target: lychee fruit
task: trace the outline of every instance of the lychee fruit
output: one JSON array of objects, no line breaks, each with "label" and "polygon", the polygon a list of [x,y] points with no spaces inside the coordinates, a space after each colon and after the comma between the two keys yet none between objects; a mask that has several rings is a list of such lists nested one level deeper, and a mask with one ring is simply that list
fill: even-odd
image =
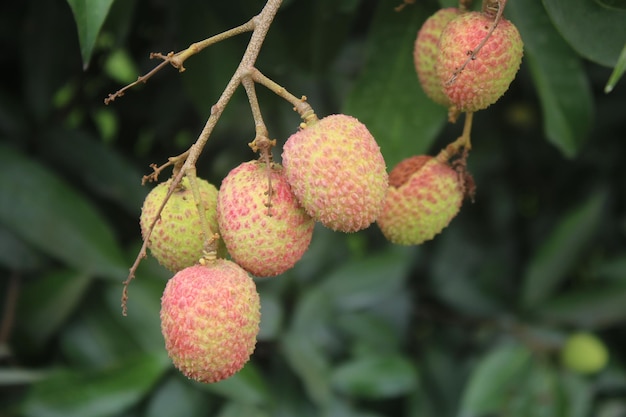
[{"label": "lychee fruit", "polygon": [[436,65],[437,59],[440,53],[439,46],[439,39],[444,28],[449,22],[460,14],[459,8],[445,8],[439,10],[427,19],[419,30],[414,46],[413,56],[415,66],[419,81],[425,94],[435,102],[449,108],[451,105],[450,99],[444,94],[442,84],[436,72]]},{"label": "lychee fruit", "polygon": [[290,136],[283,147],[282,160],[286,177],[294,193],[309,215],[330,229],[345,232],[354,232],[367,228],[381,212],[388,183],[388,178],[383,157],[376,141],[365,125],[352,116],[337,114],[312,121]]},{"label": "lychee fruit", "polygon": [[[303,209],[293,193],[283,173],[283,168],[278,164],[268,164],[257,161],[249,161],[241,164],[229,172],[223,181],[219,190],[217,207],[219,228],[224,242],[233,260],[253,275],[260,277],[274,276],[282,273],[291,268],[300,259],[307,249],[311,240],[315,221]],[[268,187],[271,181],[271,193]]]},{"label": "lychee fruit", "polygon": [[[468,12],[460,14],[446,25],[441,35],[439,45],[440,54],[437,60],[436,69],[445,94],[457,109],[464,112],[473,112],[484,109],[498,100],[506,91],[513,80],[520,66],[523,53],[523,42],[515,25],[504,18],[499,21],[493,33],[486,39],[493,24],[493,17],[486,13],[478,12]],[[480,46],[486,38],[484,45]]]},{"label": "lychee fruit", "polygon": [[572,334],[568,337],[560,353],[563,365],[572,371],[583,374],[590,374],[598,372],[605,367],[608,361],[609,354],[605,345],[597,336],[588,332],[580,331]]},{"label": "lychee fruit", "polygon": [[400,162],[391,172],[389,176],[389,187],[382,212],[376,221],[385,236],[392,243],[403,245],[417,245],[433,238],[443,230],[459,212],[464,196],[463,186],[458,173],[446,163],[425,154],[408,158]]},{"label": "lychee fruit", "polygon": [[188,378],[207,383],[216,382],[231,376],[240,370],[249,359],[255,348],[260,319],[260,299],[254,282],[247,272],[233,262],[225,259],[215,259],[203,265],[195,265],[184,269],[175,274],[167,283],[161,301],[161,328],[168,354],[176,367]]},{"label": "lychee fruit", "polygon": [[[160,218],[156,223],[147,244],[152,254],[164,267],[173,272],[179,271],[186,267],[196,264],[203,255],[205,240],[198,208],[194,199],[188,178],[184,177],[167,202],[161,213]],[[142,235],[145,239],[149,229],[169,189],[172,179],[153,187],[144,201],[140,218],[140,224]],[[197,178],[201,199],[206,209],[205,215],[212,232],[217,234],[218,228],[216,208],[218,191],[215,186],[203,179]],[[223,246],[218,248],[218,252],[223,255],[224,250]]]}]

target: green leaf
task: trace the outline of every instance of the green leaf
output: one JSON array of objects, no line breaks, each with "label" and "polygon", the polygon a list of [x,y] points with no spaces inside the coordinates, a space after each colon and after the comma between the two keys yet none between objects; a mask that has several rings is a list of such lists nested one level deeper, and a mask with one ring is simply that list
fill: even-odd
[{"label": "green leaf", "polygon": [[253,405],[233,402],[228,402],[222,407],[216,417],[239,417],[243,416],[250,417],[270,417],[269,413]]},{"label": "green leaf", "polygon": [[587,76],[579,58],[564,41],[552,25],[543,7],[535,0],[521,0],[507,3],[507,13],[518,28],[523,39],[525,52],[524,61],[529,67],[540,98],[544,119],[544,131],[547,138],[567,157],[572,157],[577,154],[587,137],[592,122],[593,106],[591,90]]},{"label": "green leaf", "polygon": [[174,416],[197,417],[202,417],[207,415],[207,411],[211,405],[211,397],[196,388],[195,385],[185,378],[179,373],[175,373],[168,377],[152,392],[151,397],[147,405],[146,417],[170,417]]},{"label": "green leaf", "polygon": [[132,357],[109,368],[96,372],[85,372],[70,370],[63,370],[54,374],[49,378],[34,385],[22,405],[22,415],[29,417],[102,417],[114,415],[118,415],[135,404],[146,395],[168,367],[163,358],[145,355],[137,357]]},{"label": "green leaf", "polygon": [[[73,366],[92,369],[102,369],[124,360],[128,357],[144,352],[138,344],[132,333],[122,326],[117,318],[112,316],[102,301],[89,299],[87,303],[88,307],[80,312],[70,323],[65,326],[60,334],[60,351],[69,363]],[[152,347],[155,356],[168,358],[162,342],[156,346]],[[135,328],[133,333],[140,333]]]},{"label": "green leaf", "polygon": [[91,277],[75,271],[63,270],[61,271],[49,272],[25,284],[21,292],[18,308],[20,331],[24,332],[29,341],[29,345],[43,346],[66,320],[80,302],[91,281]]},{"label": "green leaf", "polygon": [[0,264],[9,269],[19,271],[29,271],[39,269],[44,263],[44,257],[39,253],[0,224]]},{"label": "green leaf", "polygon": [[301,379],[310,398],[317,406],[322,407],[328,404],[332,397],[329,385],[330,372],[331,368],[328,360],[320,349],[314,345],[306,338],[292,332],[284,334],[281,340],[281,348],[291,368]]},{"label": "green leaf", "polygon": [[67,0],[72,10],[77,27],[79,40],[81,48],[81,52],[84,68],[88,66],[98,35],[111,7],[113,0]]},{"label": "green leaf", "polygon": [[571,290],[561,295],[552,298],[545,303],[535,307],[536,313],[546,321],[586,328],[597,328],[622,322],[626,317],[626,310],[624,306],[626,302],[626,282],[617,282],[602,286],[595,286],[590,288]]},{"label": "green leaf", "polygon": [[621,52],[616,65],[605,87],[604,92],[608,94],[611,92],[617,83],[621,78],[626,70],[626,43]]},{"label": "green leaf", "polygon": [[39,369],[35,370],[27,369],[16,369],[0,368],[0,386],[11,386],[36,383],[49,377],[50,371],[43,370]]},{"label": "green leaf", "polygon": [[259,289],[261,304],[261,318],[260,327],[257,339],[261,341],[264,341],[276,339],[279,335],[282,326],[283,318],[283,307],[280,298],[275,294],[265,292]]},{"label": "green leaf", "polygon": [[43,151],[48,159],[58,164],[81,180],[94,192],[103,197],[115,202],[132,214],[139,216],[141,207],[149,189],[141,185],[142,173],[120,154],[110,147],[86,133],[78,130],[66,131],[54,130],[47,133],[43,139]]},{"label": "green leaf", "polygon": [[229,378],[216,383],[206,384],[195,383],[196,386],[202,389],[227,398],[238,403],[254,405],[267,404],[270,400],[270,395],[264,380],[253,362],[248,362],[241,370]]},{"label": "green leaf", "polygon": [[400,355],[376,356],[370,356],[358,357],[336,367],[331,376],[331,383],[333,387],[343,394],[358,398],[373,399],[381,399],[401,396],[415,389],[418,381],[417,372],[412,362]]},{"label": "green leaf", "polygon": [[444,107],[438,105],[428,98],[420,87],[414,66],[412,50],[419,28],[432,11],[417,3],[397,14],[389,3],[380,2],[369,35],[368,52],[369,56],[365,69],[346,100],[343,112],[359,118],[368,128],[378,142],[389,169],[393,168],[397,163],[411,155],[427,153],[445,123],[447,111]]},{"label": "green leaf", "polygon": [[531,352],[522,346],[512,345],[497,346],[481,359],[471,376],[465,388],[460,407],[459,416],[466,417],[481,416],[497,412],[506,402],[512,390],[518,388],[519,380],[527,370],[531,356]]},{"label": "green leaf", "polygon": [[583,0],[543,0],[544,5],[553,23],[570,46],[585,58],[605,66],[612,67],[616,65],[619,54],[623,47],[626,36],[626,11],[604,7],[595,1]]},{"label": "green leaf", "polygon": [[562,281],[566,278],[567,274],[576,264],[596,232],[603,219],[606,197],[605,192],[598,192],[590,197],[583,203],[563,215],[559,223],[536,251],[529,263],[523,279],[522,301],[524,306],[531,308],[537,304],[549,298]]},{"label": "green leaf", "polygon": [[366,259],[347,262],[330,273],[319,286],[328,294],[338,311],[352,311],[370,308],[388,299],[402,289],[408,276],[408,271],[412,261],[412,253],[410,248],[393,247],[388,250],[377,254]]},{"label": "green leaf", "polygon": [[0,146],[0,222],[21,238],[46,253],[89,275],[94,274],[113,279],[119,280],[127,275],[127,269],[110,227],[93,206],[52,172],[21,154],[7,147]]}]

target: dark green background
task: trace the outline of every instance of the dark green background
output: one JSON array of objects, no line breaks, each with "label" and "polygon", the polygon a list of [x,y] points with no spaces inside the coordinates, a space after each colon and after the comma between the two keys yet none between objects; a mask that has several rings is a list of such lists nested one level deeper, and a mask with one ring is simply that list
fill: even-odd
[{"label": "dark green background", "polygon": [[[477,184],[476,202],[467,202],[443,234],[417,248],[388,245],[376,226],[349,236],[317,227],[309,251],[291,272],[257,282],[263,304],[259,343],[250,363],[234,377],[211,386],[190,382],[173,368],[164,349],[158,318],[161,291],[170,275],[152,259],[144,260],[130,289],[128,318],[120,313],[121,284],[141,245],[138,216],[149,186],[141,187],[141,177],[155,164],[184,151],[194,141],[242,55],[249,35],[232,38],[189,59],[182,75],[169,67],[107,107],[102,99],[155,66],[148,53],[178,51],[192,43],[243,23],[261,10],[263,1],[64,0],[3,2],[0,8],[0,56],[3,72],[0,94],[0,416],[129,416],[316,416],[349,417],[400,416],[513,416],[626,416],[626,178],[622,164],[626,153],[626,83],[621,79],[609,95],[604,90],[626,42],[626,12],[619,1],[509,0],[505,14],[518,26],[526,47],[522,67],[504,98],[475,116],[469,165]],[[417,83],[411,52],[418,28],[432,12],[455,2],[418,1],[397,14],[398,0],[285,1],[273,24],[256,66],[295,95],[306,95],[319,117],[343,111],[365,122],[379,142],[389,168],[407,156],[434,153],[461,134],[461,124],[445,124],[445,110],[429,102]],[[239,91],[227,108],[197,165],[198,174],[217,185],[233,166],[255,157],[246,144],[254,138],[254,123],[243,92]],[[595,375],[581,376],[563,368],[557,356],[568,333],[594,331],[611,352],[608,367]],[[271,135],[281,145],[300,123],[290,105],[259,86],[259,101]]]}]

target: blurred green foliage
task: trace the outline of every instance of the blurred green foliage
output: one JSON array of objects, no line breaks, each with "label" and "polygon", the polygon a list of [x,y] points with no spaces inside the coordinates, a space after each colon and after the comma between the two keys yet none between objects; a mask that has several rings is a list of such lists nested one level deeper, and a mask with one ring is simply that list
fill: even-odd
[{"label": "blurred green foliage", "polygon": [[[468,202],[444,233],[417,248],[388,245],[376,227],[349,236],[317,227],[309,250],[295,268],[281,276],[257,281],[262,301],[262,323],[257,348],[249,364],[232,378],[209,386],[187,380],[173,368],[164,349],[158,318],[161,293],[170,274],[150,258],[143,261],[130,288],[127,318],[120,313],[121,284],[140,247],[139,210],[149,187],[141,187],[141,176],[192,144],[243,53],[248,36],[230,39],[188,60],[184,74],[169,68],[106,107],[102,99],[153,66],[148,53],[182,50],[192,43],[245,22],[262,8],[263,0],[221,2],[132,0],[2,2],[0,13],[3,76],[0,97],[0,415],[34,417],[66,416],[330,416],[334,417],[429,416],[511,416],[616,417],[626,415],[626,182],[622,167],[626,148],[626,84],[617,77],[623,72],[626,11],[615,1],[509,0],[505,15],[518,26],[526,46],[521,72],[501,101],[475,115],[469,166],[478,186],[475,203]],[[414,75],[411,51],[418,28],[438,7],[453,5],[455,1],[421,1],[395,13],[399,0],[322,0],[313,2],[285,1],[272,27],[257,64],[262,71],[296,95],[306,95],[319,116],[345,111],[366,122],[379,142],[389,167],[413,153],[434,153],[461,134],[461,125],[445,124],[445,111],[425,98]],[[216,184],[238,163],[255,157],[246,145],[254,137],[254,124],[244,95],[240,91],[228,106],[198,164],[198,174]],[[582,329],[596,333],[611,353],[608,367],[594,375],[580,376],[562,366],[557,355],[567,335]],[[281,145],[300,123],[289,105],[259,87],[259,100],[271,134]],[[616,64],[612,93],[603,92]]]}]

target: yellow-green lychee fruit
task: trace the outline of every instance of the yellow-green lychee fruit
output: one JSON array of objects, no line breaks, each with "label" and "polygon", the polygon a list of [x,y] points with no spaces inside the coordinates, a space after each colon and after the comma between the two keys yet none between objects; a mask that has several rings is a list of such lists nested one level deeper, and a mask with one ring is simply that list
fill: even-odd
[{"label": "yellow-green lychee fruit", "polygon": [[583,374],[590,374],[595,373],[603,369],[607,364],[609,355],[605,344],[594,334],[587,332],[576,332],[568,337],[560,353],[563,365],[573,371]]},{"label": "yellow-green lychee fruit", "polygon": [[[519,69],[523,53],[523,42],[515,25],[504,18],[500,20],[495,29],[479,51],[478,48],[489,33],[494,18],[483,12],[466,12],[451,20],[445,27],[441,35],[439,45],[440,52],[436,65],[437,74],[443,87],[444,92],[451,102],[459,111],[472,112],[484,109],[495,102],[506,92]],[[477,51],[472,59],[472,53]]]},{"label": "yellow-green lychee fruit", "polygon": [[[233,260],[253,275],[260,277],[274,276],[282,273],[293,267],[306,251],[311,240],[315,222],[303,209],[293,193],[283,173],[283,168],[278,164],[272,164],[269,168],[266,163],[252,161],[241,164],[229,172],[220,186],[217,207],[219,228],[224,242]],[[268,193],[271,180],[271,194]]]},{"label": "yellow-green lychee fruit", "polygon": [[420,29],[414,44],[413,57],[415,66],[419,81],[425,94],[435,102],[449,108],[451,103],[448,97],[444,94],[442,84],[436,72],[436,65],[437,59],[440,53],[439,46],[439,40],[444,28],[449,22],[460,14],[460,10],[457,8],[448,8],[440,9],[426,20]]},{"label": "yellow-green lychee fruit", "polygon": [[[166,204],[159,219],[156,223],[147,245],[151,253],[164,267],[173,272],[179,271],[186,267],[196,264],[203,255],[205,237],[202,229],[200,215],[194,199],[188,178],[185,176]],[[167,181],[159,184],[151,190],[144,201],[140,218],[141,233],[144,239],[166,195],[172,180]],[[203,179],[197,178],[200,195],[206,209],[205,215],[212,233],[218,233],[218,228],[216,208],[218,191],[215,186]],[[224,252],[223,245],[218,244],[218,254],[223,256]]]},{"label": "yellow-green lychee fruit", "polygon": [[286,177],[294,193],[309,215],[330,229],[345,232],[355,232],[366,228],[373,223],[381,211],[388,183],[388,178],[383,157],[376,141],[365,125],[352,116],[337,114],[313,121],[289,137],[283,148],[282,159]]},{"label": "yellow-green lychee fruit", "polygon": [[167,283],[161,300],[161,328],[168,354],[174,364],[185,376],[196,381],[208,383],[215,382],[228,378],[237,372],[246,364],[255,348],[260,322],[260,299],[254,282],[247,272],[233,262],[225,259],[215,259],[203,265],[195,265],[184,269],[175,274]]},{"label": "yellow-green lychee fruit", "polygon": [[387,239],[393,243],[403,245],[417,245],[433,238],[443,230],[459,212],[464,196],[463,186],[459,178],[459,174],[446,163],[428,155],[420,155],[408,158],[400,162],[391,172],[389,176],[389,187],[382,212],[377,220],[377,224]]}]

